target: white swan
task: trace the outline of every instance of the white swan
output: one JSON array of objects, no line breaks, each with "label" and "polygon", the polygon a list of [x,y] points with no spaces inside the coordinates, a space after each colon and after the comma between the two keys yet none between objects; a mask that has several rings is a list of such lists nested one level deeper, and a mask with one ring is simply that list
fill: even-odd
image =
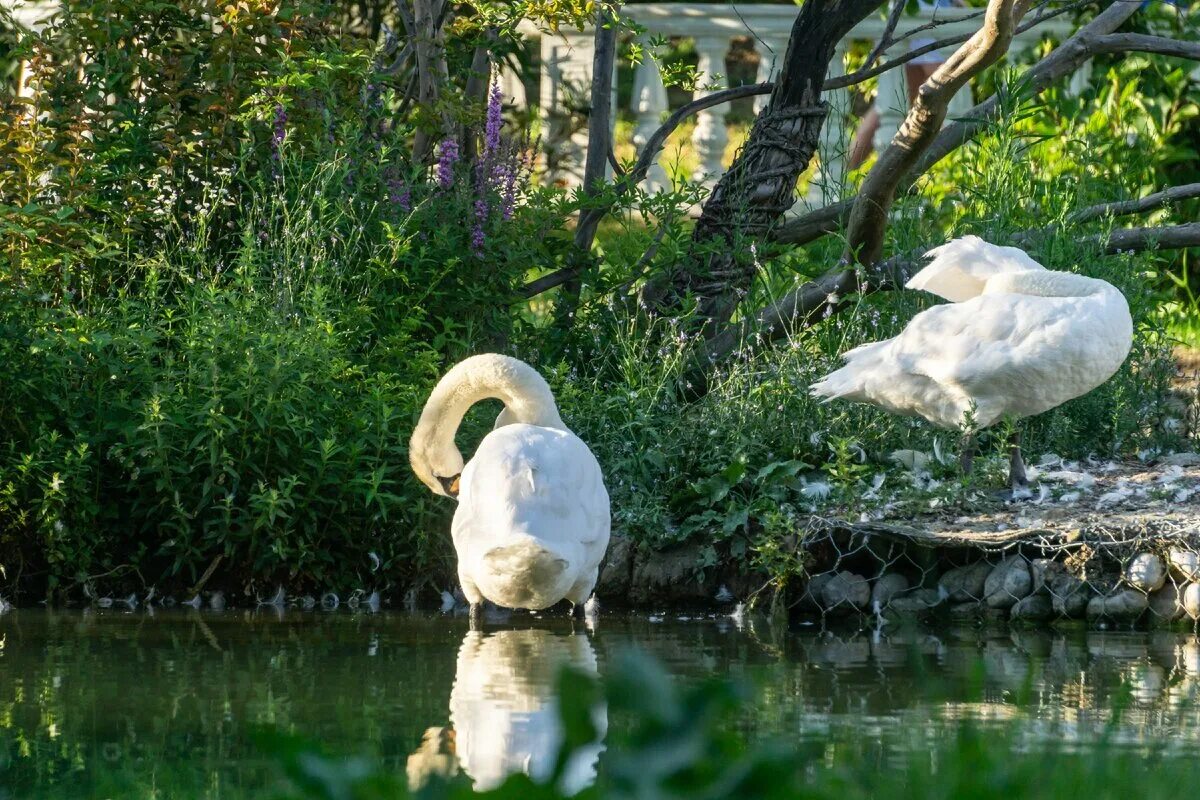
[{"label": "white swan", "polygon": [[[508,608],[543,609],[567,598],[579,612],[592,592],[610,535],[609,500],[599,465],[588,447],[563,424],[549,386],[535,370],[515,358],[489,353],[471,357],[454,366],[438,383],[426,404],[410,442],[410,460],[417,477],[436,493],[459,498],[452,525],[452,537],[457,552],[459,579],[476,621],[483,598]],[[481,399],[499,398],[506,406],[466,467],[453,439],[467,409]]]},{"label": "white swan", "polygon": [[[844,354],[845,365],[812,386],[810,392],[827,400],[838,398],[873,403],[897,414],[920,416],[939,427],[962,428],[970,412],[977,430],[1006,417],[1018,418],[1039,414],[1098,387],[1117,371],[1132,347],[1132,323],[1126,299],[1114,286],[1102,280],[1044,268],[1018,248],[996,246],[969,235],[928,251],[933,260],[907,283],[905,288],[925,290],[953,302],[919,312],[896,338],[861,346]],[[1015,488],[1026,483],[1017,439],[1011,447],[1010,481]],[[969,469],[973,440],[964,447],[963,467]]]}]

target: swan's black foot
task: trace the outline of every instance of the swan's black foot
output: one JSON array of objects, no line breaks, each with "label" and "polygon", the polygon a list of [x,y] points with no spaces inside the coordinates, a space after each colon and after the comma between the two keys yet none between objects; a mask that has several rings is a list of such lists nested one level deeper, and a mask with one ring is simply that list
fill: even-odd
[{"label": "swan's black foot", "polygon": [[480,628],[482,624],[483,612],[483,605],[481,601],[477,603],[471,603],[469,607],[469,626],[471,630],[476,630]]}]

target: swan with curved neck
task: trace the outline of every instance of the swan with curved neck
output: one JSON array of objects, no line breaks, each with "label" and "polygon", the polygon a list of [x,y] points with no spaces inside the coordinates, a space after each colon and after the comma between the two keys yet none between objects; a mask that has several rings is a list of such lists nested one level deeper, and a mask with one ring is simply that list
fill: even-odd
[{"label": "swan with curved neck", "polygon": [[[1118,370],[1131,349],[1133,328],[1127,302],[1119,290],[1105,281],[1071,273],[1046,269],[1018,248],[993,245],[968,235],[926,253],[933,260],[907,283],[905,288],[925,290],[952,302],[919,312],[896,338],[864,345],[842,355],[846,365],[813,384],[811,392],[827,401],[837,398],[876,404],[895,414],[919,416],[942,428],[961,428],[969,417],[974,426],[964,443],[963,466],[968,471],[974,445],[973,432],[1003,419],[1036,415],[1096,389]],[[1010,481],[1014,489],[1027,483],[1017,438],[1010,445]]]},{"label": "swan with curved neck", "polygon": [[[591,594],[609,537],[609,503],[600,468],[588,447],[564,425],[548,383],[535,370],[517,359],[495,353],[468,357],[448,371],[430,395],[410,441],[410,461],[415,475],[435,493],[459,499],[452,526],[460,582],[476,620],[482,599],[510,608],[542,609],[568,598],[579,610]],[[470,461],[466,463],[453,438],[467,410],[478,401],[497,398],[505,404],[493,430],[485,436]]]}]

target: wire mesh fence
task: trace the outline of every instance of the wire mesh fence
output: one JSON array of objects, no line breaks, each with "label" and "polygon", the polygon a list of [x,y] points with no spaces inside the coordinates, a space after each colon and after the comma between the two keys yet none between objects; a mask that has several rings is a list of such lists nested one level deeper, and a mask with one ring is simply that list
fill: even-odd
[{"label": "wire mesh fence", "polygon": [[822,525],[816,520],[803,538],[809,581],[796,602],[798,612],[827,621],[854,615],[869,615],[884,619],[946,614],[952,617],[1044,621],[1082,618],[1100,624],[1144,622],[1161,623],[1200,622],[1200,525],[1136,526],[1120,528],[1097,526],[1070,531],[1027,532],[1017,537],[946,537],[942,544],[929,537],[913,538],[906,529],[883,526]]}]

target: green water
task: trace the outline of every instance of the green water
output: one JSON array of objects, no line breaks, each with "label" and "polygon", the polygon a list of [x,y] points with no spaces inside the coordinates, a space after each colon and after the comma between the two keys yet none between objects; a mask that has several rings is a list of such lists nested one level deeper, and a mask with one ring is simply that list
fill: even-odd
[{"label": "green water", "polygon": [[[1125,746],[1200,749],[1200,714],[1191,697],[1200,683],[1200,641],[1190,634],[1077,630],[1060,634],[967,629],[876,636],[869,631],[828,635],[809,628],[778,629],[713,617],[603,615],[594,629],[563,619],[532,619],[524,614],[472,634],[462,616],[276,612],[142,612],[11,612],[0,616],[0,798],[244,798],[265,796],[278,780],[274,763],[257,751],[249,732],[254,724],[272,724],[320,742],[334,752],[369,754],[397,773],[422,771],[453,757],[479,786],[489,786],[509,770],[542,771],[557,735],[551,689],[555,672],[564,661],[602,675],[620,650],[634,645],[655,655],[683,680],[724,673],[752,682],[754,695],[738,722],[750,736],[824,742],[833,733],[919,746],[962,718],[1015,725],[1030,745],[1051,739],[1087,749],[1112,721],[1114,695],[1124,683],[1133,695],[1112,736]],[[572,764],[571,780],[582,787],[604,766],[599,747]],[[598,720],[606,730],[623,723],[600,710]]]}]

